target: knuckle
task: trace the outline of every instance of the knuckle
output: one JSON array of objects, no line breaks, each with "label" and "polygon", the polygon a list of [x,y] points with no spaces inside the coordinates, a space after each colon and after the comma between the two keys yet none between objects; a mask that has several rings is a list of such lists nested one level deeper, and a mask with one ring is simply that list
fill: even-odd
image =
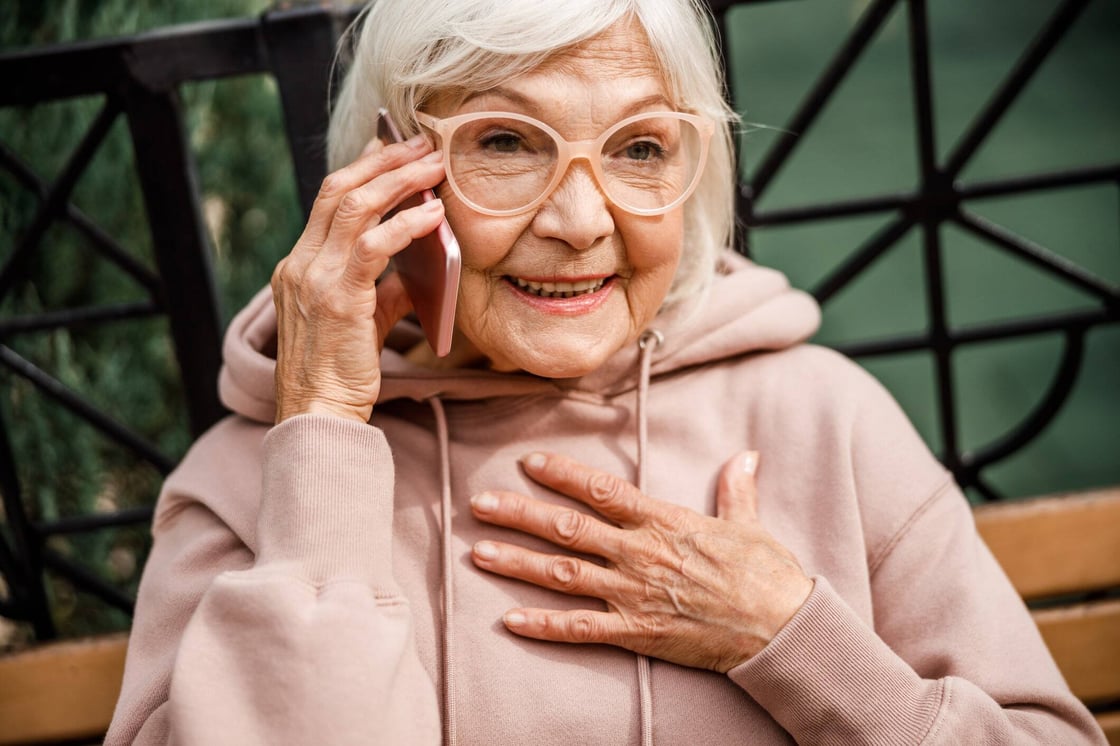
[{"label": "knuckle", "polygon": [[402,212],[394,215],[382,224],[386,233],[392,241],[397,242],[406,241],[411,239],[411,226],[409,222],[411,216],[406,212]]},{"label": "knuckle", "polygon": [[588,479],[587,491],[591,498],[600,503],[611,503],[619,501],[623,493],[623,486],[618,480],[608,474],[594,474]]},{"label": "knuckle", "polygon": [[570,544],[577,542],[587,531],[587,519],[585,515],[575,511],[568,510],[558,513],[552,520],[552,528],[555,535],[564,542]]},{"label": "knuckle", "polygon": [[549,571],[552,578],[563,588],[571,588],[578,584],[578,580],[580,576],[580,567],[577,559],[570,557],[558,557],[551,560]]},{"label": "knuckle", "polygon": [[274,291],[277,292],[283,288],[290,280],[289,260],[285,258],[278,263],[271,276],[270,283]]},{"label": "knuckle", "polygon": [[318,196],[319,199],[333,199],[342,190],[345,180],[344,176],[339,172],[333,172],[324,177],[320,185]]},{"label": "knuckle", "polygon": [[640,541],[634,541],[628,546],[627,557],[630,562],[639,567],[649,567],[658,565],[664,553],[664,542],[656,538],[652,539],[647,538]]},{"label": "knuckle", "polygon": [[514,521],[519,525],[524,523],[530,521],[532,517],[529,504],[525,500],[519,499],[515,496],[508,496],[497,492],[500,509],[509,513],[510,520]]},{"label": "knuckle", "polygon": [[302,268],[289,256],[279,262],[273,272],[270,282],[275,296],[282,297],[285,292],[297,290],[301,286],[302,276]]},{"label": "knuckle", "polygon": [[357,255],[359,259],[369,259],[379,254],[383,243],[375,230],[367,230],[356,239],[353,248],[353,252]]},{"label": "knuckle", "polygon": [[591,613],[584,611],[574,612],[569,618],[567,625],[567,631],[569,636],[573,641],[580,642],[592,642],[598,640],[600,636],[598,623],[595,618]]},{"label": "knuckle", "polygon": [[313,295],[330,295],[329,291],[334,284],[333,273],[313,264],[307,268],[299,279],[299,287]]},{"label": "knuckle", "polygon": [[663,636],[663,631],[654,617],[648,614],[636,614],[629,621],[629,633],[631,638],[638,641],[643,649],[652,649]]},{"label": "knuckle", "polygon": [[353,190],[346,193],[341,200],[337,210],[336,215],[344,219],[353,219],[365,215],[368,211],[368,204],[361,190]]}]

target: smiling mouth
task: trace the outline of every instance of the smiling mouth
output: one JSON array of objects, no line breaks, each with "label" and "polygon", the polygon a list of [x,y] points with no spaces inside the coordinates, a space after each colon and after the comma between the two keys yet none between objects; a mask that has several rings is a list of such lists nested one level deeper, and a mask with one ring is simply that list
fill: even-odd
[{"label": "smiling mouth", "polygon": [[507,275],[506,280],[525,293],[538,297],[547,298],[570,298],[593,294],[601,289],[611,278],[605,277],[569,282],[537,282]]}]

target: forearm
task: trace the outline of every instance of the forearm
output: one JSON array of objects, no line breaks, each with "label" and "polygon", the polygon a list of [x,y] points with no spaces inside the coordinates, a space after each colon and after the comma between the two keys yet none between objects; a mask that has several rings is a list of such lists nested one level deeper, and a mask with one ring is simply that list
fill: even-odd
[{"label": "forearm", "polygon": [[[853,613],[823,579],[819,578],[808,602],[762,653],[728,674],[800,742],[828,744],[947,744],[970,743],[1011,744],[1102,744],[1091,718],[1059,681],[1020,682],[1020,700],[1001,702],[974,683],[960,676],[922,677]],[[945,660],[943,666],[953,668],[953,661]]]},{"label": "forearm", "polygon": [[[213,568],[200,599],[183,613],[190,615],[180,638],[168,642],[174,655],[161,657],[170,670],[153,672],[168,681],[163,701],[151,709],[136,739],[143,742],[224,743],[300,743],[439,742],[440,722],[434,684],[416,656],[410,611],[392,576],[393,469],[391,455],[381,433],[371,426],[316,417],[299,417],[271,430],[263,443],[260,511],[249,561],[236,568],[224,563]],[[175,584],[175,568],[168,566],[152,583]]]},{"label": "forearm", "polygon": [[345,580],[316,587],[277,573],[249,571],[227,574],[216,580],[192,621],[181,643],[172,678],[169,711],[173,741],[195,744],[234,743],[438,743],[439,736],[438,708],[432,683],[414,655],[409,607],[399,598],[378,598],[360,583]]}]

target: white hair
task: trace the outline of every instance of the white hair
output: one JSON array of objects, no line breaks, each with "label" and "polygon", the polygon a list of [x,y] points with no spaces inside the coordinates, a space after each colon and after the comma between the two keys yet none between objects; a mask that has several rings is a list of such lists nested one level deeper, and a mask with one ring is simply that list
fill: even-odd
[{"label": "white hair", "polygon": [[420,130],[413,113],[439,95],[487,90],[534,69],[553,56],[597,36],[622,19],[634,18],[647,36],[676,108],[706,116],[717,124],[701,183],[684,207],[684,246],[681,263],[665,301],[666,305],[704,291],[713,277],[720,250],[730,244],[734,222],[734,179],[730,124],[737,118],[723,99],[723,80],[712,24],[703,0],[441,0],[419,4],[412,0],[374,0],[345,35],[342,44],[350,46],[350,65],[333,108],[328,137],[328,160],[332,171],[355,159],[375,133],[378,107],[387,107],[407,137]]}]

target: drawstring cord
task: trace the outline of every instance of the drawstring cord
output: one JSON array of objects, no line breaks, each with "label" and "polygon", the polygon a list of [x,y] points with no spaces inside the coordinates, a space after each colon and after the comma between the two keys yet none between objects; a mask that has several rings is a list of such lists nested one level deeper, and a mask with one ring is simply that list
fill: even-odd
[{"label": "drawstring cord", "polygon": [[454,689],[453,621],[454,611],[454,591],[452,558],[451,485],[448,425],[442,403],[438,397],[431,397],[428,401],[434,413],[440,454],[441,488],[441,502],[440,506],[442,537],[441,541],[443,620],[442,646],[444,713],[444,744],[455,746],[457,740]]},{"label": "drawstring cord", "polygon": [[[455,672],[453,639],[454,595],[452,550],[450,448],[447,420],[443,405],[437,396],[427,399],[434,414],[440,455],[441,489],[441,555],[443,582],[442,595],[443,607],[442,654],[444,692],[444,743],[450,746],[457,745],[455,692],[454,687]],[[647,402],[653,352],[665,339],[657,330],[646,330],[641,336],[638,343],[641,351],[636,413],[638,422],[637,431],[637,486],[644,493],[646,489],[648,431]],[[637,655],[637,666],[640,706],[641,746],[653,746],[651,666],[648,656]]]},{"label": "drawstring cord", "polygon": [[[636,412],[637,418],[637,486],[641,492],[647,493],[647,454],[648,438],[647,401],[653,353],[657,346],[664,342],[663,334],[655,330],[646,330],[640,337],[638,342],[641,353]],[[646,656],[638,654],[637,659],[637,666],[640,702],[641,740],[642,746],[653,746],[652,717],[652,691],[650,659]]]},{"label": "drawstring cord", "polygon": [[648,435],[646,408],[652,360],[652,355],[656,347],[664,342],[663,334],[655,330],[646,330],[640,337],[638,343],[641,351],[640,364],[640,375],[638,384],[637,395],[638,440],[637,447],[637,486],[642,491],[646,491],[646,468],[647,462],[646,455]]}]

